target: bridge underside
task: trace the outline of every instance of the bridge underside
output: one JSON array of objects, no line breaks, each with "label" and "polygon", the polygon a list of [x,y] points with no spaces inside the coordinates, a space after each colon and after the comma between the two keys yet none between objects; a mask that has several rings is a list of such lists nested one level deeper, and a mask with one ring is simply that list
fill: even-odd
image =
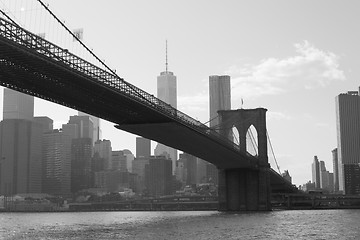
[{"label": "bridge underside", "polygon": [[225,147],[215,142],[212,139],[204,137],[203,135],[197,134],[191,129],[173,122],[168,123],[135,124],[125,124],[117,125],[116,127],[122,130],[151,139],[166,144],[166,145],[186,152],[203,159],[215,165],[220,169],[237,168],[257,168],[257,162],[255,158],[253,159],[242,158],[236,151],[230,151]]},{"label": "bridge underside", "polygon": [[75,70],[70,68],[61,62],[40,54],[35,51],[30,51],[24,47],[10,42],[5,39],[0,38],[0,84],[3,86],[65,106],[85,112],[109,121],[117,123],[130,122],[143,122],[145,118],[149,122],[162,122],[170,120],[155,111],[151,111],[142,104],[133,100],[127,96],[121,94],[93,78]]},{"label": "bridge underside", "polygon": [[298,189],[293,185],[272,169],[270,169],[270,174],[271,192],[274,193],[298,193]]}]

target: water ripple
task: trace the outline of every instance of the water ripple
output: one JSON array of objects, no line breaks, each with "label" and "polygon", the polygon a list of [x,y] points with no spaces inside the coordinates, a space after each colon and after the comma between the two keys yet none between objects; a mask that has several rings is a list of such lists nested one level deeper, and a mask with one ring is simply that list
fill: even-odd
[{"label": "water ripple", "polygon": [[208,212],[101,212],[69,213],[0,213],[0,239],[200,239],[282,239],[334,239],[339,240],[360,239],[360,230],[358,226],[360,219],[360,210],[308,210],[304,211],[280,211],[253,213],[230,213]]}]

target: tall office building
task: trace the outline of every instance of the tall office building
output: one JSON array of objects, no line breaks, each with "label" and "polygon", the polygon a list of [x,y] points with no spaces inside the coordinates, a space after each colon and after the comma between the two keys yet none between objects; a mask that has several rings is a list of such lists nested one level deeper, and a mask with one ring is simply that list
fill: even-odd
[{"label": "tall office building", "polygon": [[320,185],[321,189],[327,190],[329,191],[333,191],[333,174],[326,170],[325,162],[324,161],[320,161],[319,163],[320,181]]},{"label": "tall office building", "polygon": [[[230,76],[225,75],[223,76],[214,75],[209,77],[209,106],[210,120],[209,118],[210,124],[210,128],[214,128],[216,129],[219,123],[218,112],[220,110],[231,110],[231,93],[230,80]],[[215,166],[209,163],[206,166],[206,173],[207,181],[211,180],[213,183],[217,184],[218,179],[217,176],[217,170]]]},{"label": "tall office building", "polygon": [[112,151],[112,170],[116,170],[122,172],[128,172],[127,167],[127,159],[125,153],[124,155],[124,151]]},{"label": "tall office building", "polygon": [[[167,52],[166,48],[166,67],[165,71],[160,73],[160,76],[157,77],[157,97],[161,100],[171,105],[172,107],[177,108],[177,94],[176,77],[172,72],[168,71]],[[176,162],[177,158],[177,150],[162,144],[158,143],[155,150],[155,155],[158,156],[163,155],[161,156],[169,157],[172,161],[172,171],[175,175]]]},{"label": "tall office building", "polygon": [[320,187],[320,170],[319,161],[317,156],[314,156],[314,160],[312,164],[312,182],[315,183],[315,187],[316,189],[320,189],[321,185]]},{"label": "tall office building", "polygon": [[29,95],[24,94],[13,90],[12,89],[4,88],[3,109],[3,119],[18,119],[33,120],[34,114],[34,97]]},{"label": "tall office building", "polygon": [[335,100],[336,106],[337,145],[338,157],[339,191],[340,191],[346,194],[360,194],[360,121],[359,123],[360,115],[360,99],[359,92],[355,91],[349,91],[349,92],[338,95]]},{"label": "tall office building", "polygon": [[53,130],[53,120],[48,117],[44,116],[38,116],[40,117],[35,117],[34,116],[33,121],[38,123],[42,125],[43,131],[43,133],[45,133]]},{"label": "tall office building", "polygon": [[96,141],[100,140],[102,137],[102,133],[100,125],[100,118],[84,113],[79,111],[78,114],[80,116],[89,116],[91,121],[92,121],[93,125],[93,138],[92,136],[93,141],[93,145],[94,145]]},{"label": "tall office building", "polygon": [[43,133],[43,193],[47,193],[53,195],[60,195],[65,196],[71,194],[71,146],[72,138],[71,134],[66,134],[66,132],[59,130],[55,130]]},{"label": "tall office building", "polygon": [[146,187],[150,196],[157,197],[163,196],[172,194],[172,161],[168,159],[163,156],[159,156],[155,157],[150,157],[149,162],[145,167],[145,179]]},{"label": "tall office building", "polygon": [[41,193],[42,177],[42,128],[41,124],[22,119],[4,119],[0,124],[0,195],[12,195],[20,193]]},{"label": "tall office building", "polygon": [[91,165],[92,147],[92,138],[78,138],[72,139],[71,148],[71,192],[74,193],[78,192],[78,191],[92,187]]},{"label": "tall office building", "polygon": [[136,158],[143,157],[150,157],[151,153],[151,140],[141,137],[136,137]]},{"label": "tall office building", "polygon": [[103,164],[103,170],[108,170],[112,169],[112,152],[111,141],[109,140],[105,140],[99,140],[95,142],[94,149],[94,155],[98,153],[98,157],[102,159],[104,161]]},{"label": "tall office building", "polygon": [[[192,185],[197,183],[197,157],[194,156],[187,153],[182,153],[179,158],[178,163],[179,161],[183,163],[184,171],[186,171],[182,174],[185,179],[185,184],[188,185]],[[180,180],[184,180],[182,179],[177,179]]]},{"label": "tall office building", "polygon": [[91,117],[87,115],[85,116],[78,116],[74,115],[76,116],[70,116],[70,118],[68,122],[68,124],[73,124],[77,125],[77,137],[80,138],[91,138],[92,142],[91,142],[93,146],[93,141],[94,137],[93,132],[93,122]]},{"label": "tall office building", "polygon": [[209,163],[199,158],[197,158],[197,178],[196,183],[198,184],[203,183],[207,183],[207,164],[209,164]]},{"label": "tall office building", "polygon": [[213,127],[218,125],[219,123],[219,119],[217,118],[218,114],[217,112],[220,110],[230,110],[231,108],[231,97],[230,76],[225,75],[221,76],[214,75],[209,77],[209,88],[210,118],[210,127]]},{"label": "tall office building", "polygon": [[138,157],[140,158],[135,158],[133,162],[132,163],[132,173],[136,174],[137,176],[137,186],[135,190],[136,193],[142,194],[145,188],[145,168],[149,163],[149,161],[150,157]]},{"label": "tall office building", "polygon": [[339,175],[338,158],[338,153],[337,148],[336,148],[332,150],[333,164],[334,183],[334,191],[335,193],[339,191]]},{"label": "tall office building", "polygon": [[135,158],[135,157],[130,150],[126,149],[124,149],[123,151],[122,149],[124,156],[125,154],[126,162],[126,168],[128,172],[132,173],[133,169],[132,168],[132,164]]},{"label": "tall office building", "polygon": [[41,155],[41,141],[43,129],[42,124],[33,121],[34,105],[34,97],[9,89],[5,88],[4,93],[3,120],[0,124],[0,195],[11,195],[19,193],[40,193],[42,185],[41,172],[42,168]]}]

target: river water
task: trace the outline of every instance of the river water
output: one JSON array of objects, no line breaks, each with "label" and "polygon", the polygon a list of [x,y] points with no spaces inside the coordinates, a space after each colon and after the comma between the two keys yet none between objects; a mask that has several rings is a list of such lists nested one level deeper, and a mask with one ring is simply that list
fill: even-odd
[{"label": "river water", "polygon": [[217,239],[325,239],[335,239],[339,240],[360,239],[360,210],[295,210],[293,211],[278,211],[254,213],[222,213],[214,211],[194,212],[195,211],[183,212],[80,212],[46,213],[0,213],[0,239],[157,239]]}]

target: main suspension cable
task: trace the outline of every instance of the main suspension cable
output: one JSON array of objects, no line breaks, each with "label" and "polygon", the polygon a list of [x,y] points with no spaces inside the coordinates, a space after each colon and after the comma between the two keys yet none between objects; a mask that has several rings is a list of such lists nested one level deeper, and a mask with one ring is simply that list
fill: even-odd
[{"label": "main suspension cable", "polygon": [[277,168],[279,172],[280,175],[281,173],[280,168],[276,159],[273,149],[269,135],[267,129],[266,131],[267,137],[269,142],[270,148],[274,158]]},{"label": "main suspension cable", "polygon": [[65,28],[66,31],[88,51],[91,55],[105,67],[108,71],[121,80],[125,84],[130,88],[136,93],[137,93],[139,97],[140,97],[146,101],[151,103],[151,100],[150,100],[145,97],[140,93],[138,91],[133,85],[125,81],[124,80],[124,79],[118,76],[115,71],[106,65],[104,61],[103,61],[93,53],[93,51],[86,46],[67,26],[44,4],[41,0],[37,0],[55,19],[61,26]]}]

